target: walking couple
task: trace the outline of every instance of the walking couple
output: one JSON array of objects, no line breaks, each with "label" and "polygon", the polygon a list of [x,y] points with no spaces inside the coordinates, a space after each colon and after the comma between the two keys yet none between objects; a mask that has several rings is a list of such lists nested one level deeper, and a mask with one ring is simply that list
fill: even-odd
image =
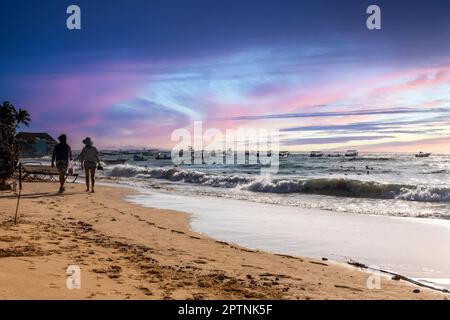
[{"label": "walking couple", "polygon": [[[100,165],[99,152],[93,145],[92,138],[88,137],[82,141],[85,146],[79,156],[79,160],[81,164],[81,168],[85,170],[86,186],[87,187],[86,191],[94,193],[95,177],[96,169],[101,167]],[[59,193],[63,193],[65,190],[64,184],[65,184],[67,172],[69,168],[69,162],[73,161],[73,157],[71,148],[67,143],[67,138],[65,134],[58,137],[59,143],[54,147],[51,166],[55,168],[55,160],[56,162],[56,168],[58,169],[59,173],[60,188]]]}]

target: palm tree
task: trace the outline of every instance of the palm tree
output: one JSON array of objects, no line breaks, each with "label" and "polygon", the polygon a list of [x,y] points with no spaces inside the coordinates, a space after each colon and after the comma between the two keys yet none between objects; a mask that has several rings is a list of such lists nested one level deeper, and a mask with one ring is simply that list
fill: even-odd
[{"label": "palm tree", "polygon": [[28,127],[30,122],[31,122],[31,118],[29,112],[20,108],[19,109],[15,116],[16,124],[16,128],[21,124],[22,124]]},{"label": "palm tree", "polygon": [[18,154],[18,149],[16,141],[16,130],[21,124],[28,126],[31,120],[30,115],[26,110],[21,109],[17,110],[10,102],[6,101],[0,106],[0,186],[6,184],[6,180],[12,176],[17,166],[19,157]]}]

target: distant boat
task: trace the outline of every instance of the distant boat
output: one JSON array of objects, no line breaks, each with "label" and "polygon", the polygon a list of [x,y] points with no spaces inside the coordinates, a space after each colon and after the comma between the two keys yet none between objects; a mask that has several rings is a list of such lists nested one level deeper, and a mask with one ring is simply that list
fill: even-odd
[{"label": "distant boat", "polygon": [[289,152],[287,151],[281,151],[280,153],[279,151],[279,156],[282,157],[288,157],[289,156]]},{"label": "distant boat", "polygon": [[330,157],[339,157],[342,155],[339,153],[331,153],[326,156]]},{"label": "distant boat", "polygon": [[415,155],[415,157],[422,158],[430,157],[431,153],[429,153],[419,152],[419,153]]},{"label": "distant boat", "polygon": [[137,155],[137,154],[133,156],[133,161],[139,162],[146,161],[148,160],[142,155]]},{"label": "distant boat", "polygon": [[171,153],[169,152],[159,152],[156,157],[155,159],[158,160],[170,160],[171,158]]},{"label": "distant boat", "polygon": [[319,151],[313,151],[310,153],[310,157],[321,157],[323,156],[323,152]]},{"label": "distant boat", "polygon": [[358,154],[357,150],[347,150],[347,152],[345,154],[346,157],[354,157],[358,156]]}]

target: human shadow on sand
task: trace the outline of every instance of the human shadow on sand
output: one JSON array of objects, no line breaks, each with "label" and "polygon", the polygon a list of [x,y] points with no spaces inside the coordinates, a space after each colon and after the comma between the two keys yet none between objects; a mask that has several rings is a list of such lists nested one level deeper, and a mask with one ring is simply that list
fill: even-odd
[{"label": "human shadow on sand", "polygon": [[[24,199],[34,199],[44,197],[57,197],[75,195],[86,194],[86,192],[66,192],[62,193],[54,192],[46,192],[42,193],[26,194],[21,194],[21,198]],[[8,195],[6,196],[0,195],[0,199],[15,199],[19,196],[16,194],[12,194],[14,195]]]}]

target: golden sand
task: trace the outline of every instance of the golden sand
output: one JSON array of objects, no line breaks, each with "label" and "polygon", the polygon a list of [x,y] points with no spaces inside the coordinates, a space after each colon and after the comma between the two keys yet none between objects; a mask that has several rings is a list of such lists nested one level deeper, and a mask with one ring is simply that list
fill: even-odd
[{"label": "golden sand", "polygon": [[[134,193],[132,189],[98,186],[95,194],[86,193],[82,184],[67,185],[65,194],[57,194],[58,185],[54,183],[25,183],[19,210],[19,220],[17,225],[12,224],[18,196],[11,192],[0,192],[0,299],[442,299],[446,296],[438,292],[414,286],[406,282],[383,277],[380,289],[369,290],[366,285],[369,274],[357,268],[327,261],[318,261],[308,258],[280,255],[246,249],[233,244],[218,241],[196,233],[188,227],[189,215],[181,212],[146,208],[129,203],[123,198]],[[66,270],[71,264],[81,267],[81,289],[68,290]]]}]

